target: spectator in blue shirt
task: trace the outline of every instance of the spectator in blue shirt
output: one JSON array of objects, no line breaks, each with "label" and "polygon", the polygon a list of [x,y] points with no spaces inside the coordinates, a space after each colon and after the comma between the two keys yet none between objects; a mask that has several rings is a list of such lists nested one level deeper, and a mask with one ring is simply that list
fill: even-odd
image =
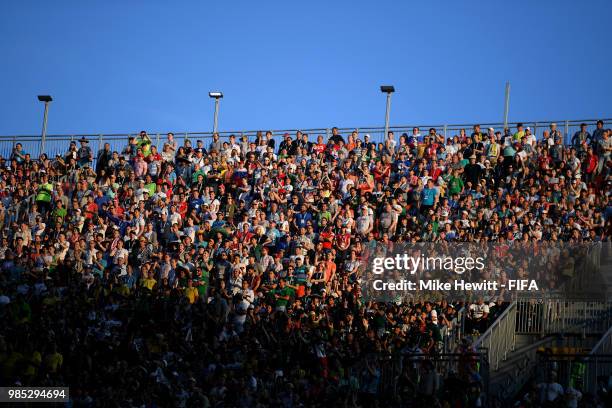
[{"label": "spectator in blue shirt", "polygon": [[439,195],[438,191],[434,186],[433,180],[429,179],[427,182],[427,186],[422,190],[421,195],[421,213],[426,213],[428,210],[433,208],[436,203],[437,205],[438,199],[438,195]]},{"label": "spectator in blue shirt", "polygon": [[193,209],[198,213],[199,213],[204,202],[199,196],[199,191],[195,189],[192,193],[192,197],[189,202],[189,209]]},{"label": "spectator in blue shirt", "polygon": [[298,230],[303,227],[305,228],[307,226],[307,222],[313,220],[312,214],[311,213],[307,211],[306,205],[303,204],[301,207],[301,211],[295,215],[295,226],[297,230]]},{"label": "spectator in blue shirt", "polygon": [[12,152],[11,157],[11,161],[16,160],[18,164],[24,163],[23,162],[27,153],[23,148],[23,147],[21,143],[17,143],[13,149]]}]

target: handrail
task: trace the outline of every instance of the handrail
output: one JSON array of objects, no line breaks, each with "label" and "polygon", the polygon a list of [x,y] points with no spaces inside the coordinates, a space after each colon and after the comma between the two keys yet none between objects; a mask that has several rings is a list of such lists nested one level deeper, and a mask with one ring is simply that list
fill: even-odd
[{"label": "handrail", "polygon": [[[504,124],[499,122],[472,122],[474,123],[454,124],[420,125],[416,124],[396,125],[388,127],[390,131],[404,130],[410,130],[415,127],[424,130],[431,128],[451,130],[458,130],[464,128],[469,128],[476,124],[480,124],[482,130],[489,126],[503,130]],[[560,126],[566,124],[572,126],[582,123],[593,124],[598,120],[606,122],[612,121],[612,118],[603,118],[601,119],[588,119],[554,120],[520,121],[508,123],[510,129],[515,128],[517,124],[521,123],[527,126],[536,124],[540,127],[549,125],[554,122]],[[75,136],[86,137],[98,137],[101,135],[105,137],[119,137],[136,136],[138,132],[103,133],[105,132],[72,132],[63,134],[47,134],[46,138],[74,138]],[[319,133],[324,134],[331,130],[331,127],[315,128],[305,129],[285,129],[269,130],[275,135],[286,133],[294,133],[299,131],[303,133]],[[177,136],[182,135],[212,137],[213,132],[207,131],[150,131],[149,135],[173,133]],[[358,126],[356,127],[338,127],[339,132],[343,133],[350,132],[357,129],[361,132],[384,132],[384,126]],[[258,132],[266,132],[265,128],[255,130],[243,130],[219,131],[219,135],[228,135],[233,134],[239,136],[245,134],[255,134]],[[8,134],[6,135],[0,135],[0,140],[4,140],[10,138],[39,138],[41,135]]]},{"label": "handrail", "polygon": [[[608,353],[612,352],[612,325],[608,330],[602,337],[595,346],[594,346],[589,354],[594,355]],[[607,346],[610,349],[606,349]]]},{"label": "handrail", "polygon": [[517,304],[514,300],[506,309],[486,331],[484,334],[477,339],[473,346],[475,350],[482,348],[488,349],[487,360],[492,370],[498,370],[500,365],[507,357],[508,353],[515,349],[515,325]]},{"label": "handrail", "polygon": [[490,336],[495,327],[499,326],[501,321],[506,318],[506,317],[511,311],[511,309],[516,308],[516,301],[513,301],[491,325],[474,343],[474,347],[476,348],[480,347],[485,337]]},{"label": "handrail", "polygon": [[455,345],[460,342],[463,335],[465,312],[466,309],[464,305],[457,313],[454,318],[450,322],[450,331],[449,326],[445,326],[442,331],[444,352],[447,353],[451,352],[451,341],[454,341]]}]

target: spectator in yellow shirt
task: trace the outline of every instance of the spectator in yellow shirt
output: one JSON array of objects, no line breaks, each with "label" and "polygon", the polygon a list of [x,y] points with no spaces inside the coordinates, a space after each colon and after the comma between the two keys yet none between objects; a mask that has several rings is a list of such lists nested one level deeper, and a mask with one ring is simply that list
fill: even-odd
[{"label": "spectator in yellow shirt", "polygon": [[187,288],[185,288],[185,295],[188,299],[190,304],[196,303],[195,302],[199,296],[199,293],[197,289],[193,286],[193,282],[190,278],[187,282]]},{"label": "spectator in yellow shirt", "polygon": [[58,353],[56,344],[52,345],[51,353],[45,356],[44,361],[44,365],[49,373],[56,373],[60,369],[63,364],[63,358],[62,354]]},{"label": "spectator in yellow shirt", "polygon": [[152,277],[150,272],[146,274],[144,279],[142,281],[142,286],[148,288],[146,289],[152,290],[156,283],[156,280]]}]

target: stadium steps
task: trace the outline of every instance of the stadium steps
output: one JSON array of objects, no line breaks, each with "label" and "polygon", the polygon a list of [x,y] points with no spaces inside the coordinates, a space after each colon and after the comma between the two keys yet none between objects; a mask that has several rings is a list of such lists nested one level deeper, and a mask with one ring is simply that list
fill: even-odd
[{"label": "stadium steps", "polygon": [[507,401],[513,398],[534,376],[538,362],[538,354],[544,352],[550,352],[554,354],[588,354],[602,336],[597,334],[591,334],[584,336],[580,334],[569,334],[567,335],[548,335],[543,338],[536,335],[517,335],[515,340],[516,348],[508,354],[507,359],[500,365],[498,369],[490,372],[489,379],[489,392],[502,400]]},{"label": "stadium steps", "polygon": [[[477,348],[481,347],[488,350],[489,372],[489,394],[503,401],[509,401],[534,377],[539,358],[537,353],[546,351],[556,354],[588,354],[592,348],[602,337],[608,328],[607,323],[612,313],[612,303],[601,302],[596,309],[588,309],[592,314],[585,315],[582,319],[582,314],[566,316],[550,327],[555,329],[545,332],[519,333],[517,324],[521,313],[530,313],[530,309],[517,307],[517,302],[513,302],[511,305],[481,337],[475,344]],[[576,313],[581,308],[573,309],[569,308],[567,312]]]}]

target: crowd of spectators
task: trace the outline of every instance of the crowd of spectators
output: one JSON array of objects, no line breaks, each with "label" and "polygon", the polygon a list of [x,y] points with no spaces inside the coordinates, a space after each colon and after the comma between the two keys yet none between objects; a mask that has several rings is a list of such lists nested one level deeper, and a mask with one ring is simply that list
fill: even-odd
[{"label": "crowd of spectators", "polygon": [[[476,361],[465,357],[457,370],[440,379],[427,355],[438,355],[462,303],[425,299],[403,304],[366,301],[361,297],[358,272],[364,245],[379,241],[467,241],[512,243],[519,240],[583,242],[609,240],[611,227],[612,133],[600,121],[592,135],[583,127],[567,144],[554,124],[538,138],[520,124],[515,131],[474,128],[446,139],[433,128],[422,134],[418,128],[397,138],[391,131],[380,144],[355,131],[343,136],[334,128],[331,137],[285,134],[279,144],[270,131],[258,133],[254,140],[233,136],[178,144],[172,133],[157,147],[144,130],[120,151],[112,151],[108,143],[95,153],[86,138],[71,142],[65,154],[32,158],[18,142],[8,159],[0,158],[0,373],[3,384],[70,385],[73,401],[82,406],[332,406],[375,406],[379,404],[410,406],[482,406],[483,388]],[[498,315],[502,305],[489,298],[465,308],[482,332],[489,317]],[[384,357],[400,355],[401,365],[391,393],[380,393],[388,388]],[[463,342],[457,349],[469,355],[469,345]]]}]

